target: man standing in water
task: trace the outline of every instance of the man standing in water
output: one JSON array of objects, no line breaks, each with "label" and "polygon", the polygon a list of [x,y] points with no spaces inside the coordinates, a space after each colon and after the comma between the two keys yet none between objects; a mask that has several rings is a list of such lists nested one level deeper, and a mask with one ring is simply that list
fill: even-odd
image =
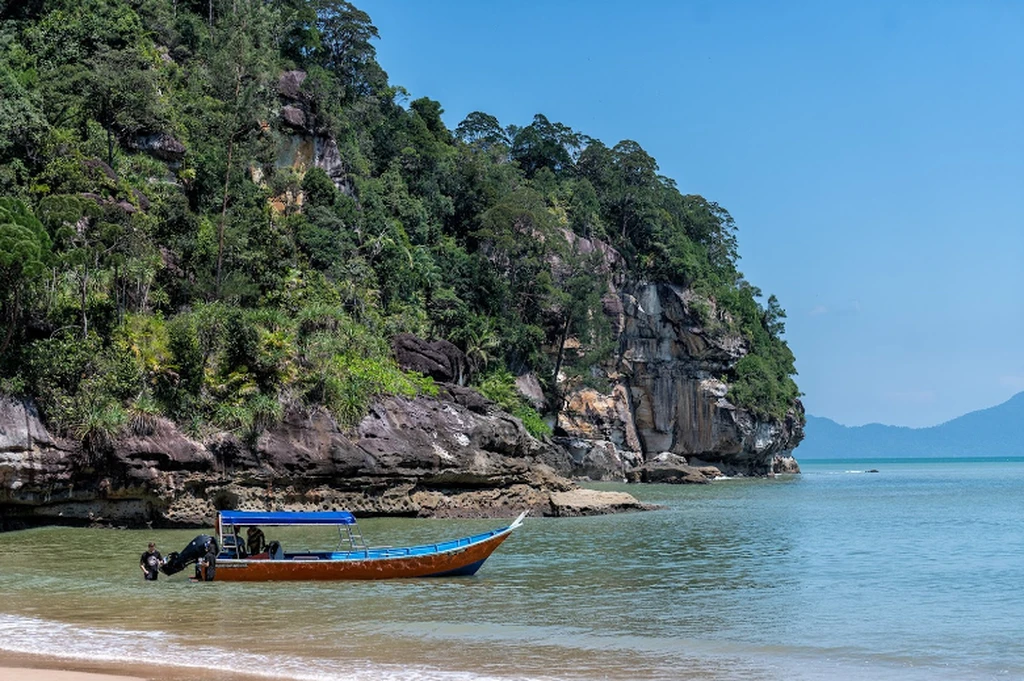
[{"label": "man standing in water", "polygon": [[190,581],[214,581],[215,575],[217,556],[218,551],[216,542],[211,539],[206,545],[206,553],[196,562],[195,575]]},{"label": "man standing in water", "polygon": [[162,558],[161,554],[156,549],[155,543],[150,542],[146,551],[140,555],[140,568],[144,575],[145,581],[157,581],[159,572],[159,568]]}]

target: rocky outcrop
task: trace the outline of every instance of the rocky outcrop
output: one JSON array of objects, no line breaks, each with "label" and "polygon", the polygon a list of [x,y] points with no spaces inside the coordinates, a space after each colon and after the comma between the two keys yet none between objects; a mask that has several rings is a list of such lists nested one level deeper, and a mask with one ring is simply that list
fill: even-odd
[{"label": "rocky outcrop", "polygon": [[142,151],[162,160],[174,163],[181,162],[187,150],[184,145],[168,133],[162,132],[157,132],[135,136],[130,142],[131,149]]},{"label": "rocky outcrop", "polygon": [[450,342],[440,339],[428,341],[408,333],[399,333],[392,340],[392,351],[399,364],[403,369],[417,372],[430,377],[439,382],[464,385],[468,372],[468,367],[465,354]]},{"label": "rocky outcrop", "polygon": [[7,529],[47,523],[179,526],[208,526],[216,509],[230,508],[311,510],[348,509],[362,515],[398,515],[443,517],[508,516],[529,508],[535,515],[582,515],[648,508],[628,495],[583,490],[555,471],[569,467],[568,456],[560,447],[530,437],[518,420],[495,408],[473,391],[452,385],[440,391],[438,398],[387,398],[379,401],[355,429],[343,432],[326,412],[290,413],[282,422],[248,443],[224,432],[199,441],[186,436],[171,422],[158,418],[139,425],[102,448],[89,450],[49,434],[29,401],[0,397],[0,526]]},{"label": "rocky outcrop", "polygon": [[686,458],[667,452],[663,452],[651,458],[627,474],[627,480],[635,482],[679,484],[705,484],[724,476],[716,466],[691,466]]},{"label": "rocky outcrop", "polygon": [[[720,474],[730,476],[767,476],[800,471],[791,451],[803,437],[799,402],[784,421],[763,420],[727,400],[728,385],[720,379],[750,350],[741,336],[705,328],[694,308],[712,304],[684,288],[666,284],[640,284],[620,291],[620,304],[604,306],[618,330],[620,352],[605,369],[613,389],[605,395],[589,387],[569,390],[557,425],[569,440],[609,442],[617,452],[600,456],[606,467],[585,455],[573,456],[572,475],[601,479],[615,477],[649,481],[666,477],[655,457],[668,453],[680,458],[675,463],[697,468],[714,467]],[[703,481],[702,475],[667,475],[675,481]],[[711,308],[710,315],[722,314]]]},{"label": "rocky outcrop", "polygon": [[290,70],[282,73],[279,78],[277,90],[279,95],[284,99],[297,101],[303,98],[301,88],[307,76],[306,72],[301,70]]},{"label": "rocky outcrop", "polygon": [[[308,75],[299,69],[283,72],[278,81],[277,92],[281,102],[280,121],[286,133],[281,140],[276,163],[277,167],[290,167],[301,174],[314,167],[323,169],[339,190],[350,196],[354,195],[354,189],[335,139],[325,134],[315,115],[311,102],[311,97],[301,89]],[[297,198],[296,202],[301,206],[302,200]]]}]

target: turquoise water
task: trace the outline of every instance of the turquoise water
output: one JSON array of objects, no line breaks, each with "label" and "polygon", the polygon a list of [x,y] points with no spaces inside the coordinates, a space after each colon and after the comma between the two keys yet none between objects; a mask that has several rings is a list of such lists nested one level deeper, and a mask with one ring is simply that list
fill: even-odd
[{"label": "turquoise water", "polygon": [[[299,679],[535,679],[549,680],[644,679],[780,680],[785,679],[1024,679],[1024,459],[803,462],[804,475],[767,480],[723,480],[707,486],[613,486],[666,507],[658,512],[576,519],[528,519],[473,578],[387,582],[312,584],[190,584],[184,575],[143,584],[136,560],[151,537],[164,552],[181,548],[197,532],[43,529],[0,535],[0,649],[92,659],[141,660]],[[374,519],[359,523],[370,543],[401,544],[430,542],[498,527],[501,522]],[[313,546],[318,538],[297,532],[281,537],[288,546]]]}]

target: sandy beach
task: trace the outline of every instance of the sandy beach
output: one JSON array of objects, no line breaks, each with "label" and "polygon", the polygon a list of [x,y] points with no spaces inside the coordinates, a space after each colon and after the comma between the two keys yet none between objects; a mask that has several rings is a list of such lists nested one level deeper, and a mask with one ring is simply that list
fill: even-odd
[{"label": "sandy beach", "polygon": [[17,654],[0,651],[0,681],[232,681],[258,678],[262,680],[273,679],[264,675],[258,676],[203,668],[153,665],[142,668],[137,665],[120,664],[108,661],[95,661],[38,655]]},{"label": "sandy beach", "polygon": [[141,677],[129,677],[98,673],[48,669],[41,669],[17,667],[0,668],[0,681],[132,681],[136,680],[141,681]]},{"label": "sandy beach", "polygon": [[165,677],[154,670],[150,673],[141,672],[124,665],[84,660],[68,659],[39,655],[28,655],[0,651],[0,681],[149,681]]}]

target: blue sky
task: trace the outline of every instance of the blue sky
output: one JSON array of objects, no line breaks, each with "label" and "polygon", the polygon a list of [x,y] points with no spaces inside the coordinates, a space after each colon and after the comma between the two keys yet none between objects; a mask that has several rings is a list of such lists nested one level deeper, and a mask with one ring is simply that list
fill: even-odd
[{"label": "blue sky", "polygon": [[503,124],[526,124],[539,112],[610,145],[627,138],[639,142],[685,193],[700,193],[730,210],[738,225],[742,272],[766,294],[775,293],[788,313],[786,337],[795,354],[806,411],[851,426],[870,422],[924,427],[1003,402],[1024,386],[1024,2],[995,0],[976,2],[563,2],[355,0],[379,28],[378,59],[394,83],[441,102],[449,128],[477,109],[497,116]]}]

